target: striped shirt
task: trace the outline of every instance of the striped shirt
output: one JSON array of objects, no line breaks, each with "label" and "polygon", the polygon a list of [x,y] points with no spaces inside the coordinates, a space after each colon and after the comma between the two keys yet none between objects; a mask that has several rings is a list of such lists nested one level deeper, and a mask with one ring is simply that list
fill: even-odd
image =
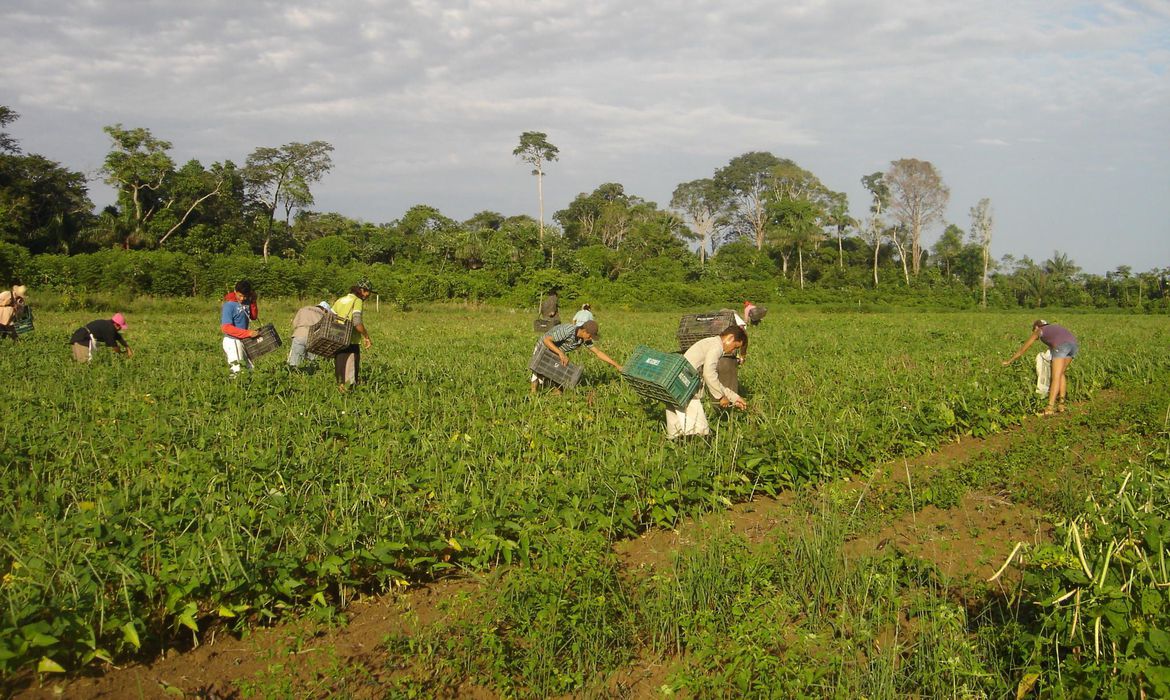
[{"label": "striped shirt", "polygon": [[564,352],[570,352],[577,349],[582,346],[591,346],[593,341],[585,341],[578,337],[576,333],[579,326],[573,323],[565,323],[554,327],[543,336],[552,339],[555,345]]}]

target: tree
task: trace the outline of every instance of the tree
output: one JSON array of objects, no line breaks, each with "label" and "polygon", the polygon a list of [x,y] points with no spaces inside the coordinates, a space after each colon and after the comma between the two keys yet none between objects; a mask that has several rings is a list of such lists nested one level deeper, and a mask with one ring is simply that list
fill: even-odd
[{"label": "tree", "polygon": [[757,250],[762,250],[765,242],[767,225],[766,205],[769,197],[769,189],[774,183],[772,169],[783,161],[769,152],[749,152],[734,158],[725,166],[716,171],[713,181],[729,202],[730,214],[728,221],[732,235],[747,237],[754,241]]},{"label": "tree", "polygon": [[836,232],[836,238],[838,243],[839,263],[839,268],[844,270],[844,250],[843,241],[845,232],[849,227],[858,225],[856,221],[849,215],[849,211],[847,194],[842,192],[835,192],[830,194],[830,200],[825,218],[826,224],[834,228]]},{"label": "tree", "polygon": [[934,256],[937,258],[947,280],[951,280],[953,275],[952,266],[962,253],[964,242],[964,233],[957,225],[951,224],[944,229],[943,233],[933,247]]},{"label": "tree", "polygon": [[816,203],[807,199],[797,198],[783,198],[769,203],[767,210],[772,238],[778,245],[784,258],[785,274],[787,266],[787,255],[784,249],[795,248],[798,256],[798,274],[800,289],[804,289],[804,277],[803,254],[805,249],[816,245],[823,234],[820,222],[823,212]]},{"label": "tree", "polygon": [[726,200],[713,179],[707,178],[682,183],[677,186],[672,195],[670,206],[681,213],[689,223],[699,243],[699,256],[701,265],[705,263],[709,253],[713,253],[713,235],[718,224],[726,214]]},{"label": "tree", "polygon": [[863,230],[863,238],[873,247],[873,280],[875,289],[879,284],[878,265],[881,242],[885,236],[885,232],[882,219],[889,203],[890,191],[885,181],[884,174],[880,172],[875,172],[870,175],[861,177],[861,182],[871,195],[870,215]]},{"label": "tree", "polygon": [[[5,153],[15,155],[19,154],[21,150],[17,141],[5,131],[0,131],[0,155]],[[0,129],[6,128],[10,124],[18,119],[20,115],[10,108],[0,104]]]},{"label": "tree", "polygon": [[949,190],[931,162],[914,159],[901,159],[892,162],[885,175],[885,181],[890,188],[891,198],[890,215],[898,225],[908,233],[910,240],[910,250],[912,270],[916,277],[919,272],[922,253],[921,238],[925,229],[942,218],[949,200]]},{"label": "tree", "polygon": [[22,155],[0,153],[0,240],[20,244],[33,253],[52,252],[76,252],[73,248],[92,219],[93,205],[88,196],[86,179],[83,173],[70,171],[54,162],[36,154]]},{"label": "tree", "polygon": [[321,180],[333,167],[330,154],[334,147],[325,141],[314,141],[309,143],[292,142],[278,148],[264,147],[257,148],[247,158],[243,172],[245,187],[248,199],[265,213],[267,220],[264,232],[263,257],[267,263],[277,207],[284,206],[287,224],[293,210],[310,205],[313,201],[310,185]]},{"label": "tree", "polygon": [[544,163],[558,160],[559,149],[547,141],[547,133],[531,131],[521,133],[519,144],[513,151],[513,155],[533,167],[531,174],[537,177],[539,210],[539,239],[542,246],[544,229],[543,220],[543,187]]},{"label": "tree", "polygon": [[989,282],[990,253],[993,225],[993,215],[990,198],[983,198],[970,210],[971,224],[971,236],[980,246],[982,251],[983,271],[981,278],[981,306],[986,308],[987,287]]},{"label": "tree", "polygon": [[235,167],[229,162],[227,166],[216,163],[211,171],[206,171],[197,160],[192,159],[181,169],[173,174],[168,198],[163,206],[164,211],[170,209],[173,204],[181,202],[180,206],[176,208],[175,213],[180,209],[184,211],[158,240],[157,244],[161,246],[177,231],[184,226],[196,208],[211,198],[219,195],[229,184]]},{"label": "tree", "polygon": [[113,140],[113,148],[107,156],[102,170],[106,176],[106,182],[119,191],[119,202],[122,212],[129,217],[129,236],[122,243],[128,249],[133,239],[140,241],[144,239],[146,225],[165,202],[163,187],[167,177],[174,171],[174,162],[167,153],[172,146],[171,142],[155,138],[147,128],[124,129],[120,123],[103,129]]}]

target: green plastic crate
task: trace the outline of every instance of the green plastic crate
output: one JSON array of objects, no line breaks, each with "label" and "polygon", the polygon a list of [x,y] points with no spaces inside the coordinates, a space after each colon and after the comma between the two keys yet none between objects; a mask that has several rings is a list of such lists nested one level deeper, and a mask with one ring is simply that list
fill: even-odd
[{"label": "green plastic crate", "polygon": [[670,406],[682,409],[692,399],[701,386],[701,376],[682,355],[658,351],[639,344],[621,370],[622,375],[629,383],[636,393],[645,398],[662,401]]}]

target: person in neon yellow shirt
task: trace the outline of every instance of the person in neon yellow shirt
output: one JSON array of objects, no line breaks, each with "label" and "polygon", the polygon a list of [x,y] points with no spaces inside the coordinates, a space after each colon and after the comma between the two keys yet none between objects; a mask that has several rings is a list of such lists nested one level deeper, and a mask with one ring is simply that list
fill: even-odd
[{"label": "person in neon yellow shirt", "polygon": [[373,293],[369,282],[364,280],[350,288],[350,293],[335,301],[332,307],[334,313],[353,322],[353,331],[350,338],[351,344],[338,351],[334,357],[335,367],[335,376],[338,382],[339,390],[343,392],[360,381],[360,347],[356,340],[357,335],[362,336],[362,345],[367,349],[371,348],[372,342],[363,321],[363,302]]}]

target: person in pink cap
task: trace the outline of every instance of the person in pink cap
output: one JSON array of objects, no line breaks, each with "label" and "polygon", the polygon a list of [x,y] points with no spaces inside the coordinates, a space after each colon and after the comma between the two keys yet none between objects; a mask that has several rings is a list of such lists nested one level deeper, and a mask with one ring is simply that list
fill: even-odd
[{"label": "person in pink cap", "polygon": [[116,353],[125,353],[127,357],[132,357],[133,353],[122,336],[120,332],[128,327],[124,315],[119,312],[109,319],[101,319],[93,321],[76,330],[71,339],[72,352],[74,360],[78,362],[88,362],[92,360],[93,354],[100,342],[109,347]]}]

